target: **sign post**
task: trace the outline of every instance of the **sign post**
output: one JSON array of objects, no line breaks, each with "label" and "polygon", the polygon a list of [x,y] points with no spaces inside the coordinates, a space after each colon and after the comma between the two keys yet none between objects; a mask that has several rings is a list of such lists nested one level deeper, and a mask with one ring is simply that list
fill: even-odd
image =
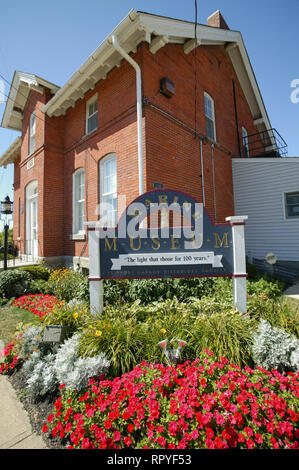
[{"label": "sign post", "polygon": [[234,306],[242,313],[247,313],[247,301],[246,280],[247,276],[246,271],[245,237],[244,230],[245,222],[248,218],[248,216],[232,216],[225,219],[229,221],[232,227],[233,254],[234,260],[234,268],[232,278],[233,276],[233,290]]},{"label": "sign post", "polygon": [[233,277],[234,306],[242,313],[246,313],[246,267],[244,233],[244,227],[247,216],[228,217],[225,224],[213,224],[204,206],[187,194],[172,190],[155,190],[141,195],[126,208],[116,228],[108,228],[101,226],[101,222],[88,222],[89,258],[90,305],[92,313],[101,313],[103,309],[103,279],[170,278],[203,277]]},{"label": "sign post", "polygon": [[100,246],[98,233],[97,233],[99,229],[97,228],[98,222],[87,222],[88,228],[88,235],[89,257],[89,276],[90,298],[90,308],[92,313],[101,313],[103,310],[103,280],[101,279],[100,266]]}]

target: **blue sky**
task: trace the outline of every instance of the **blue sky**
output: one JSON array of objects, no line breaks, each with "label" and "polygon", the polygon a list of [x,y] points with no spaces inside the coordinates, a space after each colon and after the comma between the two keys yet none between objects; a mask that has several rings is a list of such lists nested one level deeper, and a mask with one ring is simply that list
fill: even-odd
[{"label": "blue sky", "polygon": [[[3,2],[1,8],[0,49],[0,74],[11,82],[15,69],[35,74],[58,85],[62,86],[131,9],[192,21],[194,20],[194,0],[179,1],[175,0],[117,0],[110,2],[98,0],[53,0],[49,2],[15,0],[11,2]],[[299,103],[295,104],[291,102],[291,82],[299,77],[298,30],[299,0],[274,1],[270,0],[198,0],[198,22],[205,24],[208,16],[216,10],[220,10],[231,29],[241,31],[270,119],[272,126],[277,129],[287,142],[289,147],[289,156],[299,156]],[[8,194],[12,197],[13,170],[10,164],[6,170],[0,167],[0,201]],[[0,128],[0,156],[18,136],[16,132]],[[0,121],[6,104],[0,103]],[[5,94],[10,90],[6,82]]]}]

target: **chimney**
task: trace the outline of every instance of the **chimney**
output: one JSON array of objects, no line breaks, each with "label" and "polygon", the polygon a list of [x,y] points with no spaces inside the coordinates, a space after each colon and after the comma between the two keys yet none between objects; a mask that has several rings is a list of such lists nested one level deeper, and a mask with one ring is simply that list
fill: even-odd
[{"label": "chimney", "polygon": [[208,17],[207,21],[207,25],[213,27],[217,27],[217,28],[229,30],[230,29],[228,26],[221,13],[219,10],[218,10]]}]

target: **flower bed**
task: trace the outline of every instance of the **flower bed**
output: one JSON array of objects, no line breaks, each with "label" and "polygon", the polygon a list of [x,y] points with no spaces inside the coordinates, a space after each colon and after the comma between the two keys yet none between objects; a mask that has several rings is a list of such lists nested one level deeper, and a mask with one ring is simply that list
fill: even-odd
[{"label": "flower bed", "polygon": [[48,416],[48,421],[43,428],[43,432],[62,439],[72,449],[112,448],[175,449],[206,448],[210,449],[239,448],[245,449],[268,448],[299,448],[299,433],[296,429],[299,394],[298,380],[299,374],[280,374],[277,370],[267,371],[259,367],[255,370],[230,364],[223,356],[216,361],[210,351],[205,351],[199,359],[176,366],[155,365],[144,362],[130,372],[112,380],[90,380],[89,386],[86,390],[79,392],[61,386],[61,395],[55,403],[53,413]]},{"label": "flower bed", "polygon": [[0,366],[0,374],[10,374],[16,367],[16,366],[20,364],[20,359],[19,355],[15,353],[15,344],[11,340],[0,353],[0,357],[3,361],[3,362]]},{"label": "flower bed", "polygon": [[15,300],[11,305],[19,308],[28,310],[39,317],[41,321],[48,312],[52,310],[54,306],[58,304],[58,299],[52,295],[46,294],[35,294],[33,295],[25,295]]}]

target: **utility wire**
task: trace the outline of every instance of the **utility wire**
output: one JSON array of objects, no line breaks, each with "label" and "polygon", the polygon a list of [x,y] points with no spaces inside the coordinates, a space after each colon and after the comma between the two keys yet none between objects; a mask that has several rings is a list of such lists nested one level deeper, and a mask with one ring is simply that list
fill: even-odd
[{"label": "utility wire", "polygon": [[196,138],[197,128],[197,17],[198,15],[197,0],[195,0],[195,10],[194,31],[194,39],[195,43],[194,54],[194,64],[195,62],[194,69],[194,101],[195,105],[194,116],[194,120],[195,136]]},{"label": "utility wire", "polygon": [[[0,77],[4,80],[13,88],[30,103],[31,103],[35,104],[35,108],[39,111],[44,115],[46,114],[42,111],[42,109],[37,106],[36,105],[32,99],[28,99],[25,95],[10,82],[0,73]],[[51,121],[46,123],[46,119],[37,115],[36,114],[36,118],[40,120],[45,124],[48,126],[51,126],[57,130],[56,126],[53,125]],[[68,137],[73,141],[71,145],[72,145],[80,143],[81,139],[80,137],[79,140],[76,136],[76,138],[72,135],[69,132]],[[86,149],[94,161],[97,163],[97,161],[91,153],[88,148]],[[14,102],[15,101],[11,98],[5,93],[3,93],[6,98]]]}]

